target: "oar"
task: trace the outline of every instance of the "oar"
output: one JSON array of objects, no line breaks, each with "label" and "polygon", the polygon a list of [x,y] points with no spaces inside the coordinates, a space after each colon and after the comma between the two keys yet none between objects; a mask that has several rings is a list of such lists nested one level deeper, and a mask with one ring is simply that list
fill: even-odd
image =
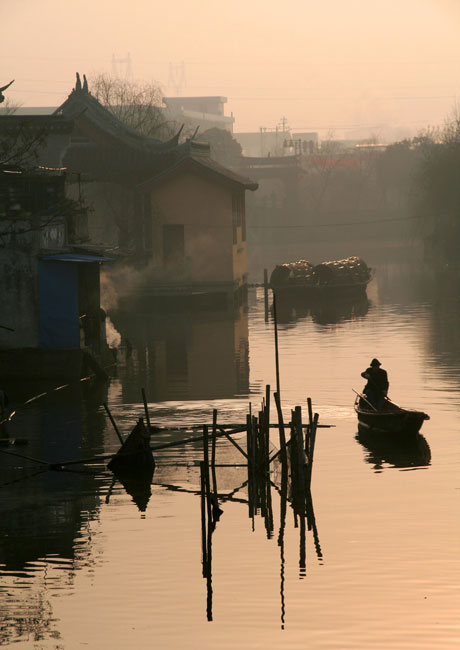
[{"label": "oar", "polygon": [[354,389],[352,387],[352,391],[358,395],[364,401],[375,411],[378,411],[378,409],[374,407],[374,405],[370,404],[372,403],[368,401],[366,397]]},{"label": "oar", "polygon": [[402,409],[402,407],[401,407],[392,400],[386,396],[384,396],[384,398],[385,400],[399,409]]}]

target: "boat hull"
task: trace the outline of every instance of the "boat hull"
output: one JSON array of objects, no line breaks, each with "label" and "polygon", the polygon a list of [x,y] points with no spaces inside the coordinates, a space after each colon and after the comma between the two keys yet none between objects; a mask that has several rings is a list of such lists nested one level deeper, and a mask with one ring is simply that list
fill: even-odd
[{"label": "boat hull", "polygon": [[144,425],[141,418],[121,447],[108,464],[108,468],[114,472],[139,471],[148,471],[154,468],[154,460],[150,444],[150,433]]},{"label": "boat hull", "polygon": [[415,434],[419,432],[425,419],[425,413],[406,414],[399,416],[384,416],[364,414],[358,413],[358,422],[361,427],[374,431],[380,431],[385,433],[400,434]]},{"label": "boat hull", "polygon": [[270,285],[277,297],[285,300],[302,299],[313,300],[336,299],[342,297],[353,298],[365,296],[368,283],[367,281],[362,283],[344,284],[332,284],[326,285],[301,283]]},{"label": "boat hull", "polygon": [[429,419],[428,415],[421,411],[405,409],[394,406],[389,410],[373,411],[360,407],[358,403],[355,403],[355,410],[357,414],[359,425],[364,428],[375,431],[398,435],[413,435],[419,432],[425,420]]}]

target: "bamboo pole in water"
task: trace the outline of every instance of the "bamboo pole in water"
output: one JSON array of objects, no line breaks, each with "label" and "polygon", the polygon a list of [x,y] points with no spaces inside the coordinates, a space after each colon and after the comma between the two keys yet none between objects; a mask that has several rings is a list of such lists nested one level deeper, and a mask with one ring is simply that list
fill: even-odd
[{"label": "bamboo pole in water", "polygon": [[205,475],[206,497],[207,512],[207,516],[208,526],[212,520],[211,497],[210,492],[210,484],[209,461],[209,440],[208,429],[207,425],[203,425],[203,455]]},{"label": "bamboo pole in water", "polygon": [[280,384],[279,361],[278,338],[277,318],[276,297],[275,291],[273,292],[273,312],[274,322],[275,344],[275,354],[276,376],[276,380],[277,392],[280,396]]},{"label": "bamboo pole in water", "polygon": [[[196,436],[177,441],[173,441],[166,443],[159,444],[151,447],[152,451],[155,451],[190,443],[199,442],[203,440],[203,435],[199,435],[201,436]],[[220,433],[216,433],[216,437],[220,437],[244,432],[247,428],[243,425],[241,425],[232,429],[228,431],[223,431]]]},{"label": "bamboo pole in water", "polygon": [[313,463],[314,457],[314,453],[316,438],[317,426],[319,415],[315,412],[312,428],[311,445],[309,457],[309,463],[308,468],[309,466],[308,477],[308,489],[310,489],[312,476]]},{"label": "bamboo pole in water", "polygon": [[247,458],[248,462],[247,465],[248,477],[247,481],[248,489],[248,495],[249,517],[252,518],[254,517],[254,498],[253,489],[254,485],[253,478],[253,443],[254,445],[252,427],[253,429],[253,418],[250,412],[247,415]]},{"label": "bamboo pole in water", "polygon": [[307,399],[308,410],[309,422],[307,429],[307,434],[305,437],[305,450],[308,457],[310,453],[311,439],[311,434],[313,422],[312,401],[309,396]]},{"label": "bamboo pole in water", "polygon": [[264,463],[268,470],[268,468],[270,449],[270,389],[270,385],[266,385],[265,411],[265,419],[264,423],[265,429],[265,442],[266,454],[264,459]]},{"label": "bamboo pole in water", "polygon": [[265,322],[268,322],[268,316],[269,312],[268,303],[268,274],[267,269],[264,269],[264,302],[265,318]]},{"label": "bamboo pole in water", "polygon": [[295,415],[295,425],[296,441],[297,445],[296,454],[297,462],[298,466],[299,478],[304,483],[303,479],[305,467],[304,444],[303,440],[302,417],[301,406],[296,406],[294,411]]},{"label": "bamboo pole in water", "polygon": [[215,466],[216,454],[216,444],[217,422],[217,410],[213,408],[212,440],[211,466],[213,486],[213,493],[217,501],[217,483]]},{"label": "bamboo pole in water", "polygon": [[204,461],[200,461],[200,483],[201,489],[200,493],[201,515],[201,522],[202,544],[202,573],[203,577],[206,577],[207,571],[207,546],[206,523],[206,501],[205,503],[206,495],[205,472],[205,465]]},{"label": "bamboo pole in water", "polygon": [[219,429],[235,447],[246,459],[248,459],[248,455],[231,437],[228,433],[219,426]]},{"label": "bamboo pole in water", "polygon": [[274,395],[274,397],[278,415],[279,439],[280,443],[280,449],[281,459],[283,467],[287,466],[286,440],[283,417],[280,400],[280,396],[277,391]]},{"label": "bamboo pole in water", "polygon": [[143,399],[145,413],[147,426],[150,433],[150,420],[148,408],[145,391],[143,387],[141,390]]},{"label": "bamboo pole in water", "polygon": [[103,404],[103,405],[108,415],[114,429],[122,445],[124,444],[124,441],[113,417],[106,403]]}]

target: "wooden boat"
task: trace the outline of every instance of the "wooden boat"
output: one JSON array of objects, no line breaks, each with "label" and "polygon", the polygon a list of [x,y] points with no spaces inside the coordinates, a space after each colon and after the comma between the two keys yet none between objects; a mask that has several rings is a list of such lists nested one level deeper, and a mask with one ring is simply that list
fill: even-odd
[{"label": "wooden boat", "polygon": [[390,434],[395,434],[400,436],[417,434],[419,431],[424,421],[429,419],[428,415],[421,411],[403,408],[399,406],[387,398],[382,409],[374,409],[371,404],[364,399],[363,396],[357,395],[354,406],[358,419],[360,425],[366,429],[383,432]]},{"label": "wooden boat", "polygon": [[150,444],[150,433],[145,426],[141,418],[122,445],[117,453],[113,457],[108,464],[108,468],[117,473],[128,471],[144,471],[154,468],[154,460]]}]

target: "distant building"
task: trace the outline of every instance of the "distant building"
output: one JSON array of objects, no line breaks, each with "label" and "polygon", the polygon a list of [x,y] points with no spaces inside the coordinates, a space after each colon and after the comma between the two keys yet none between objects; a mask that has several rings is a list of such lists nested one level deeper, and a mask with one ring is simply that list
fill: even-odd
[{"label": "distant building", "polygon": [[319,140],[317,132],[302,132],[294,133],[289,130],[274,129],[268,130],[264,128],[260,128],[259,132],[237,132],[232,135],[239,143],[242,147],[244,156],[253,157],[276,156],[275,157],[305,154],[311,153],[312,150],[317,148]]},{"label": "distant building", "polygon": [[184,123],[188,128],[195,130],[198,126],[201,132],[216,127],[228,131],[232,134],[233,130],[234,119],[233,115],[227,117],[224,113],[224,105],[227,101],[227,98],[222,96],[198,96],[196,97],[164,97],[163,101],[166,106],[166,114],[170,119],[180,123]]},{"label": "distant building", "polygon": [[55,111],[57,107],[56,106],[50,107],[26,107],[20,106],[12,108],[2,108],[0,105],[0,117],[7,116],[7,115],[22,116],[26,115],[31,116],[51,116]]},{"label": "distant building", "polygon": [[242,148],[242,152],[244,156],[252,157],[275,156],[280,156],[284,155],[283,146],[284,141],[289,134],[281,131],[269,131],[262,129],[258,132],[237,132],[232,135],[238,141]]},{"label": "distant building", "polygon": [[283,145],[286,153],[290,152],[299,155],[311,155],[317,150],[319,143],[318,133],[314,132],[297,132],[291,134],[290,138],[285,141]]}]

